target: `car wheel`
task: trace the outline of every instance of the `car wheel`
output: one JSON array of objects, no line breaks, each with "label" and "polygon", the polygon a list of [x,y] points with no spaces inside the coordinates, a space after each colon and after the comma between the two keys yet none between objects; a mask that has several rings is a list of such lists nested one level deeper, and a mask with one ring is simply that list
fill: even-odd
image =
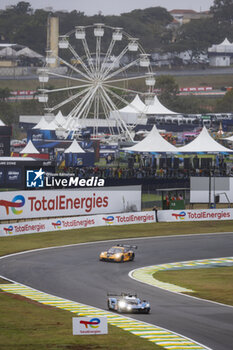
[{"label": "car wheel", "polygon": [[108,300],[107,304],[108,310],[111,310],[111,306],[109,300]]},{"label": "car wheel", "polygon": [[135,256],[135,254],[133,252],[131,259],[131,261],[133,261]]}]

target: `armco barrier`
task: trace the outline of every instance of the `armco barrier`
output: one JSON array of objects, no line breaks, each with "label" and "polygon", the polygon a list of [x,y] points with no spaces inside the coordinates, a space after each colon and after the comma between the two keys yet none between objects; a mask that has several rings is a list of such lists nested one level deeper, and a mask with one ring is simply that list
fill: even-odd
[{"label": "armco barrier", "polygon": [[6,224],[0,224],[0,236],[10,236],[24,234],[45,232],[54,231],[83,228],[90,227],[102,226],[123,225],[130,224],[147,223],[151,223],[155,222],[155,215],[154,211],[145,211],[143,212],[117,213],[113,214],[92,215],[88,216],[69,217],[63,218],[57,218],[44,220],[28,221],[24,221],[16,223]]}]

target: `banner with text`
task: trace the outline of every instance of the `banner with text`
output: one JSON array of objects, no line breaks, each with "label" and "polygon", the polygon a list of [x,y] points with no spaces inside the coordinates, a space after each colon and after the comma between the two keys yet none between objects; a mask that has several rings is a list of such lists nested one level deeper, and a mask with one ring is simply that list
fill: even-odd
[{"label": "banner with text", "polygon": [[133,211],[141,211],[141,186],[129,186],[125,187],[89,188],[78,190],[42,190],[7,192],[0,192],[0,220],[23,219],[51,217],[60,217],[76,215],[84,215],[110,213]]},{"label": "banner with text", "polygon": [[211,221],[215,220],[218,221],[229,220],[233,220],[233,209],[203,209],[197,210],[191,209],[193,210],[168,210],[158,211],[158,218],[159,222],[170,222],[199,221]]},{"label": "banner with text", "polygon": [[16,235],[25,234],[45,232],[55,231],[59,232],[60,230],[77,229],[91,227],[101,226],[122,225],[129,224],[150,223],[155,222],[155,215],[153,211],[147,211],[143,212],[133,212],[117,214],[98,215],[82,216],[76,217],[58,218],[43,220],[28,221],[24,221],[16,223],[6,224],[0,224],[0,236],[12,236]]},{"label": "banner with text", "polygon": [[91,317],[73,317],[72,319],[73,331],[73,335],[93,335],[108,334],[108,330],[107,317],[98,317],[95,316]]}]

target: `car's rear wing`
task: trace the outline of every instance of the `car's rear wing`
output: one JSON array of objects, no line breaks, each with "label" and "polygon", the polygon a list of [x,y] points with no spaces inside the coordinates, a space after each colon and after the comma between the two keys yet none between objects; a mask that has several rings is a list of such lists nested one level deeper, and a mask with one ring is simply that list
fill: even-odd
[{"label": "car's rear wing", "polygon": [[119,244],[117,244],[117,246],[122,247],[128,248],[131,249],[137,249],[137,246],[135,245]]},{"label": "car's rear wing", "polygon": [[108,291],[107,296],[113,296],[124,297],[126,296],[137,297],[137,294],[135,293],[126,292],[116,293],[109,292]]}]

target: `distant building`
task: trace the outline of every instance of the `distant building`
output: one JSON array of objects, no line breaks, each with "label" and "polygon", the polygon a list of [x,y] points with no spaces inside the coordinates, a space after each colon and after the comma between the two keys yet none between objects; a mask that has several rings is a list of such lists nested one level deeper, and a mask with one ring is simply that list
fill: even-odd
[{"label": "distant building", "polygon": [[223,67],[230,66],[233,61],[233,43],[230,43],[228,39],[226,37],[223,42],[219,44],[212,45],[209,49],[208,47],[209,62],[211,66],[217,66],[215,67],[221,66]]},{"label": "distant building", "polygon": [[170,13],[174,19],[175,20],[181,25],[185,24],[191,21],[191,20],[195,20],[200,19],[213,17],[212,16],[209,11],[201,12],[197,12],[193,10],[185,9],[174,9],[170,11]]}]

